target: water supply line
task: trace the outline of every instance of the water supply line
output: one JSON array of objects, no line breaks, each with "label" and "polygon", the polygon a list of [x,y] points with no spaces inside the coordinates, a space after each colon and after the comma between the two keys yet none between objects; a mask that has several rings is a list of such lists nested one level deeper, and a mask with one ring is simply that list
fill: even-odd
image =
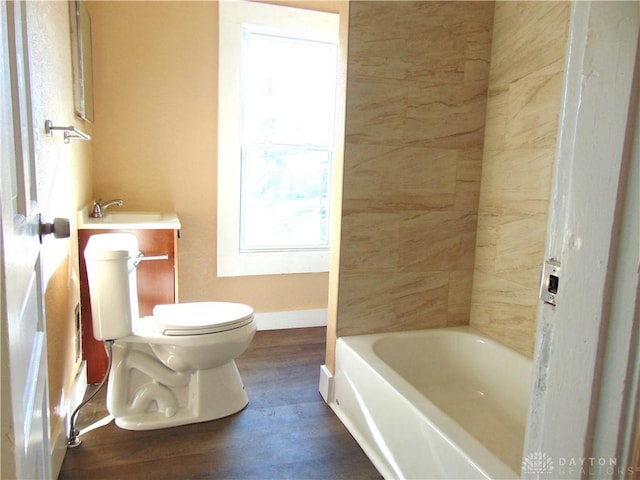
[{"label": "water supply line", "polygon": [[[78,446],[83,442],[80,439],[80,431],[74,426],[79,412],[88,402],[92,400],[105,384],[108,378],[112,365],[112,347],[115,340],[105,340],[104,344],[108,359],[108,363],[107,370],[101,382],[93,393],[76,408],[72,414],[70,420],[69,437],[67,443],[67,448],[74,448]],[[100,421],[96,423],[102,422]]]}]

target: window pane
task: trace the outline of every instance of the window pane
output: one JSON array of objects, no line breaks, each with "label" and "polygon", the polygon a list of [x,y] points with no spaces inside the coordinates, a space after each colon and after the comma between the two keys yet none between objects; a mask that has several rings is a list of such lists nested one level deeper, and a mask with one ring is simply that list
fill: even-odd
[{"label": "window pane", "polygon": [[309,40],[291,38],[245,30],[244,34],[243,69],[243,136],[250,141],[286,144],[333,145],[337,50],[335,45]]},{"label": "window pane", "polygon": [[331,153],[327,150],[311,150],[293,147],[267,145],[252,147],[243,152],[242,167],[241,210],[241,250],[275,250],[297,248],[328,248],[328,188],[329,168]]}]

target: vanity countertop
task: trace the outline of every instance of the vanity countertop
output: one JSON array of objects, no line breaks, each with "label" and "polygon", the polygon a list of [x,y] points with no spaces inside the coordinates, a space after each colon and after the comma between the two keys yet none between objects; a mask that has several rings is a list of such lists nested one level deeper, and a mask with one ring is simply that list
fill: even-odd
[{"label": "vanity countertop", "polygon": [[176,213],[149,212],[141,211],[129,211],[117,210],[118,207],[114,207],[108,211],[102,218],[93,218],[89,216],[89,206],[87,206],[78,211],[78,230],[97,229],[166,229],[177,230],[181,228],[180,222]]}]

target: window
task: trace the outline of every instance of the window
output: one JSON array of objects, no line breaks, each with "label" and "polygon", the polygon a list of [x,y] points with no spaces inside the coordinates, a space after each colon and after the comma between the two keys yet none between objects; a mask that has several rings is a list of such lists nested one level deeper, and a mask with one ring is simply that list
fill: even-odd
[{"label": "window", "polygon": [[253,2],[220,1],[218,203],[218,276],[227,276],[328,271],[329,260],[331,172],[335,151],[338,15]]}]

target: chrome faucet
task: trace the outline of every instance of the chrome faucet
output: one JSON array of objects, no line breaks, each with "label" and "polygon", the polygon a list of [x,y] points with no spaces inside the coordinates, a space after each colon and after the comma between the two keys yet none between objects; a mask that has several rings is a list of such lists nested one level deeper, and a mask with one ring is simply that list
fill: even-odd
[{"label": "chrome faucet", "polygon": [[121,207],[124,203],[122,199],[114,199],[101,203],[101,199],[93,203],[93,208],[89,215],[90,217],[95,218],[102,218],[104,215],[104,211],[111,206],[116,205]]}]

